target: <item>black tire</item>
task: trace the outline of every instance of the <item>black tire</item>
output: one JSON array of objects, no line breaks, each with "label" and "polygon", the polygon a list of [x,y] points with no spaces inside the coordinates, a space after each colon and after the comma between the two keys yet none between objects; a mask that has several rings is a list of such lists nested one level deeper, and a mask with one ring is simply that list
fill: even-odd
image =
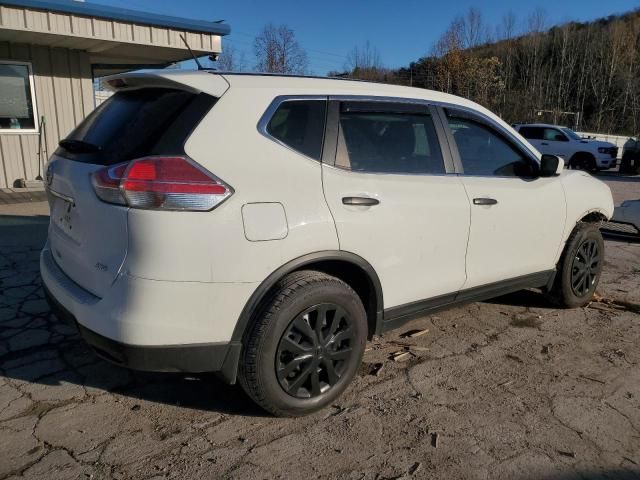
[{"label": "black tire", "polygon": [[245,338],[239,373],[239,381],[246,393],[260,406],[276,416],[300,416],[319,410],[335,401],[347,387],[361,364],[367,336],[367,319],[365,310],[359,297],[351,287],[341,280],[321,272],[307,270],[292,273],[282,278],[269,293],[258,308],[250,329]]},{"label": "black tire", "polygon": [[583,152],[579,152],[574,155],[570,160],[569,164],[571,168],[588,171],[596,171],[597,165],[595,159],[591,154]]},{"label": "black tire", "polygon": [[557,267],[556,277],[550,295],[555,302],[564,307],[574,308],[583,306],[590,302],[599,282],[604,262],[604,242],[597,224],[589,223],[579,223],[573,231],[566,244],[565,249]]},{"label": "black tire", "polygon": [[631,152],[625,152],[621,160],[620,165],[619,172],[622,174],[627,174],[631,172],[631,161],[632,157],[630,153]]},{"label": "black tire", "polygon": [[621,174],[637,175],[640,171],[640,154],[638,154],[627,151],[623,155],[620,165],[620,169],[619,170]]}]

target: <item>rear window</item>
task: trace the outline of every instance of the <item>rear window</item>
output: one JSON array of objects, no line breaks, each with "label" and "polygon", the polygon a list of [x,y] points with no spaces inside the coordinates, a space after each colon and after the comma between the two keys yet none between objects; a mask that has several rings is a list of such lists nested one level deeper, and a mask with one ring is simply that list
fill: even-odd
[{"label": "rear window", "polygon": [[524,137],[528,139],[533,139],[537,140],[539,139],[543,139],[544,132],[544,128],[534,127],[521,127],[518,132]]},{"label": "rear window", "polygon": [[267,132],[273,137],[290,147],[316,160],[320,160],[324,133],[326,101],[322,100],[292,100],[283,102],[278,108],[267,125]]},{"label": "rear window", "polygon": [[94,111],[61,142],[56,154],[72,160],[88,163],[104,165],[112,165],[148,155],[184,153],[184,144],[192,131],[215,103],[215,98],[203,93],[198,94],[174,89],[154,88],[147,88],[130,91],[117,92]]}]

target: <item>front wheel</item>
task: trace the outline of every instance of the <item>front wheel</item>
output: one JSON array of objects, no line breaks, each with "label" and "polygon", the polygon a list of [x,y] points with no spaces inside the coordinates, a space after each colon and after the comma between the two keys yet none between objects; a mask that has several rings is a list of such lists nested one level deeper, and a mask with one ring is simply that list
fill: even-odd
[{"label": "front wheel", "polygon": [[583,306],[590,302],[599,282],[604,262],[604,241],[597,225],[589,223],[580,223],[575,228],[567,243],[559,264],[554,285],[550,293],[553,299],[565,307],[573,308]]},{"label": "front wheel", "polygon": [[576,169],[588,171],[596,171],[597,165],[595,159],[591,154],[585,153],[576,153],[571,159],[569,164],[571,168]]},{"label": "front wheel", "polygon": [[367,337],[367,318],[362,302],[354,290],[342,280],[317,271],[301,271],[285,276],[273,289],[263,303],[245,340],[239,375],[240,384],[249,396],[264,409],[277,416],[301,416],[320,409],[332,403],[347,387],[354,376],[361,362]]}]

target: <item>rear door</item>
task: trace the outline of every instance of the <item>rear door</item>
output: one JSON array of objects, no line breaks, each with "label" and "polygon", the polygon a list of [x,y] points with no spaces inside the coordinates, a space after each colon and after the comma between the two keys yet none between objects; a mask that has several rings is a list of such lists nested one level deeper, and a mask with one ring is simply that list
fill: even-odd
[{"label": "rear door", "polygon": [[336,224],[341,249],[359,255],[374,267],[382,283],[385,309],[392,307],[412,308],[409,303],[446,294],[455,294],[465,281],[465,253],[469,227],[469,207],[461,180],[453,173],[453,166],[447,149],[441,147],[443,128],[432,108],[424,104],[363,100],[356,98],[330,100],[323,160],[323,184],[326,199]]},{"label": "rear door", "polygon": [[91,174],[104,167],[124,164],[133,159],[156,154],[182,154],[184,142],[197,123],[215,103],[215,98],[208,95],[168,88],[142,88],[117,93],[93,112],[63,141],[49,162],[46,179],[50,208],[49,244],[54,259],[60,268],[75,282],[97,296],[102,296],[115,278],[127,254],[127,207],[103,203],[97,198],[91,183]]},{"label": "rear door", "polygon": [[468,195],[471,212],[471,224],[466,261],[467,277],[464,289],[487,285],[554,269],[558,250],[560,246],[565,223],[566,207],[564,191],[559,177],[540,178],[536,176],[537,163],[530,153],[501,127],[483,116],[468,111],[446,108],[443,113],[452,136],[452,153],[460,169],[460,178]]}]

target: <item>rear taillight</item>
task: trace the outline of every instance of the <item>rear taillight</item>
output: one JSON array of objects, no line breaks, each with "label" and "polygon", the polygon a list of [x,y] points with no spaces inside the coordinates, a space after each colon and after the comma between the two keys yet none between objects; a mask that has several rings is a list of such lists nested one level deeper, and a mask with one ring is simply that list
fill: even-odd
[{"label": "rear taillight", "polygon": [[92,174],[92,183],[97,196],[105,202],[129,206],[133,208],[164,210],[207,211],[216,207],[233,193],[232,188],[204,169],[185,157],[170,157],[158,156],[140,158],[127,163],[103,168]]}]

